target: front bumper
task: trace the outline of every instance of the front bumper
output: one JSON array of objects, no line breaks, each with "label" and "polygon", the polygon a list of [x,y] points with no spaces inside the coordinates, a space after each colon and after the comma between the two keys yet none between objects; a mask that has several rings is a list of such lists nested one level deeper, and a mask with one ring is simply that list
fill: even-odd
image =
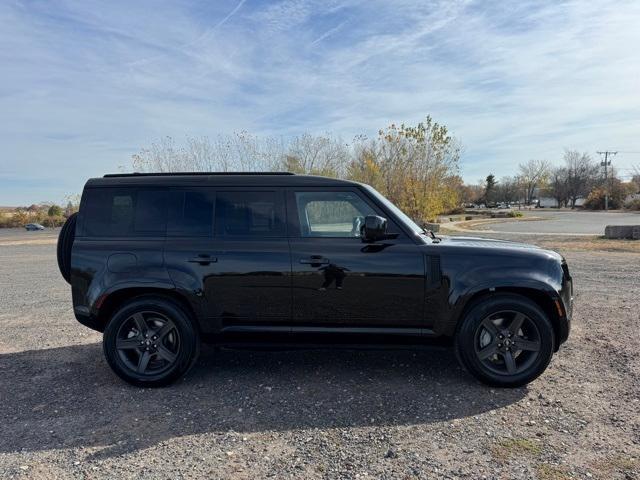
[{"label": "front bumper", "polygon": [[559,342],[557,343],[564,343],[568,338],[571,326],[573,311],[574,294],[573,291],[573,280],[569,272],[568,266],[564,260],[562,266],[563,273],[562,286],[559,292],[564,314],[561,318],[564,322],[565,326],[560,329]]}]

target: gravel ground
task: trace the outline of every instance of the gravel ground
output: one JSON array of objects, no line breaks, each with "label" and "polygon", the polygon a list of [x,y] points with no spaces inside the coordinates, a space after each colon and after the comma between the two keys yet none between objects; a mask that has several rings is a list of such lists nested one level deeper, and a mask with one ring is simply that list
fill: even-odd
[{"label": "gravel ground", "polygon": [[99,335],[79,325],[72,316],[70,290],[57,271],[54,244],[10,242],[0,246],[0,478],[270,478],[485,478],[560,479],[567,478],[640,479],[640,309],[639,253],[564,251],[575,279],[577,301],[572,336],[555,357],[545,375],[525,388],[504,390],[483,387],[459,368],[453,354],[445,348],[387,351],[331,351],[263,352],[204,350],[198,364],[184,380],[169,388],[152,390],[129,387],[114,376],[103,359]]}]

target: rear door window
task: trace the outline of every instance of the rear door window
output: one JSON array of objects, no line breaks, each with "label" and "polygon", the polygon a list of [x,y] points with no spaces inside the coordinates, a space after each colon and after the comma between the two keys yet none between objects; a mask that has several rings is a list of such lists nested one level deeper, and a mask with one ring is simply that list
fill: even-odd
[{"label": "rear door window", "polygon": [[91,237],[147,236],[164,235],[166,228],[166,191],[162,189],[112,188],[95,188],[87,191],[86,197],[83,201],[83,235]]},{"label": "rear door window", "polygon": [[213,233],[213,216],[214,194],[212,190],[207,188],[194,188],[186,190],[180,189],[172,190],[169,195],[168,224],[168,235],[175,236],[192,236],[196,237],[211,236]]},{"label": "rear door window", "polygon": [[286,235],[284,207],[284,191],[279,191],[223,191],[217,193],[216,204],[216,224],[215,231],[217,236],[277,237]]}]

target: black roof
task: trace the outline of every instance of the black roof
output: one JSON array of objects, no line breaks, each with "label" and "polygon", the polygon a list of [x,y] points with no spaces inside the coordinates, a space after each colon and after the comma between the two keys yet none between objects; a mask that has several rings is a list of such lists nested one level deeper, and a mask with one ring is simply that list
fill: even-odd
[{"label": "black roof", "polygon": [[293,174],[289,172],[187,172],[183,173],[146,173],[108,174],[103,177],[89,179],[86,186],[114,186],[118,185],[179,186],[191,185],[196,186],[210,185],[215,186],[340,186],[356,185],[358,183],[339,179],[319,176]]}]

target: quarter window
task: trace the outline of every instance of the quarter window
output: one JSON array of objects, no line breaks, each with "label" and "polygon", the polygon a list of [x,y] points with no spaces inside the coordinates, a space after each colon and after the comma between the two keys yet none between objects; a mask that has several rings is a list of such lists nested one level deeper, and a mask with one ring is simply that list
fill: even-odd
[{"label": "quarter window", "polygon": [[295,192],[301,236],[306,237],[340,237],[344,238],[355,237],[360,237],[360,231],[365,216],[375,214],[374,210],[360,197],[353,192]]},{"label": "quarter window", "polygon": [[164,235],[166,228],[166,191],[155,189],[96,188],[87,190],[86,203],[83,209],[83,234],[87,236],[143,236]]}]

